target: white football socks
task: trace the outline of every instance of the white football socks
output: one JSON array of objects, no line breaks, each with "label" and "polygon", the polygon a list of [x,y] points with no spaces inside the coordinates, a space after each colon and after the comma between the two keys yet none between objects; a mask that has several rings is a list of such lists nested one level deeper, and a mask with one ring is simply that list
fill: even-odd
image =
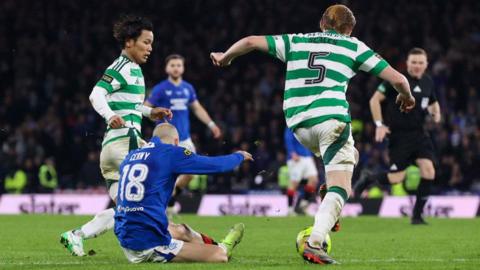
[{"label": "white football socks", "polygon": [[85,239],[93,238],[98,236],[113,228],[114,224],[114,218],[115,212],[113,208],[109,208],[98,213],[95,216],[92,220],[85,224],[81,227],[80,232],[81,236]]},{"label": "white football socks", "polygon": [[331,229],[340,216],[343,207],[345,202],[341,195],[335,192],[328,192],[322,201],[315,215],[315,220],[313,228],[311,235],[308,240],[309,244],[316,247],[321,247],[326,235]]}]

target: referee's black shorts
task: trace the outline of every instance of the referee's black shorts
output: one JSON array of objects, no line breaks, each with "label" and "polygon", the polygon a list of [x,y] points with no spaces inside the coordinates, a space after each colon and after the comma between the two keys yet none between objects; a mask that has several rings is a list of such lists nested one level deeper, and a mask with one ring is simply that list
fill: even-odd
[{"label": "referee's black shorts", "polygon": [[432,141],[429,135],[422,131],[408,132],[395,131],[389,137],[389,144],[388,144],[390,163],[390,172],[396,172],[405,170],[410,165],[415,164],[415,159],[430,159],[435,165],[435,153]]}]

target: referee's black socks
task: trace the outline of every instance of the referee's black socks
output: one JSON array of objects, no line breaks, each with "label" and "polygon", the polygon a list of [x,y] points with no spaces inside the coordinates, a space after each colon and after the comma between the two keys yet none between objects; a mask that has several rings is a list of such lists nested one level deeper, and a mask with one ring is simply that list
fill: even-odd
[{"label": "referee's black socks", "polygon": [[419,185],[417,189],[416,200],[413,211],[413,215],[412,218],[415,219],[420,219],[423,212],[423,209],[426,203],[431,192],[431,189],[433,184],[433,180],[432,180],[421,178],[420,184]]},{"label": "referee's black socks", "polygon": [[176,205],[175,204],[179,195],[183,192],[183,189],[179,187],[176,186],[173,194],[172,195],[168,204],[168,207],[172,207]]},{"label": "referee's black socks", "polygon": [[367,170],[366,170],[361,173],[359,180],[355,183],[353,187],[354,193],[357,198],[360,197],[364,190],[368,188],[373,184],[377,184],[382,187],[388,186],[390,183],[388,178],[388,174],[387,172],[383,172],[374,174]]},{"label": "referee's black socks", "polygon": [[381,172],[383,173],[379,173],[371,175],[370,178],[372,182],[374,181],[380,185],[381,186],[386,186],[390,185],[390,182],[388,178],[388,173],[386,172]]}]

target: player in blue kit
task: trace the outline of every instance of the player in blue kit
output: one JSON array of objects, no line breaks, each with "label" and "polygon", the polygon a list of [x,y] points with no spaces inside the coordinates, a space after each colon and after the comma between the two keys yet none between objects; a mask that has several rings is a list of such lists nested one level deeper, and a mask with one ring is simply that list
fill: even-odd
[{"label": "player in blue kit", "polygon": [[298,192],[297,203],[299,210],[303,213],[308,205],[308,201],[313,200],[315,197],[318,180],[318,173],[312,153],[301,144],[295,137],[293,132],[286,126],[284,133],[284,141],[287,152],[287,163],[290,180],[289,186],[287,190],[288,204],[289,208],[288,213],[290,215],[295,215],[294,199],[295,199],[300,182],[303,179],[307,179],[307,183],[304,187],[303,192]]},{"label": "player in blue kit", "polygon": [[[170,234],[170,225],[166,213],[167,204],[172,194],[177,176],[181,174],[202,174],[219,173],[229,171],[241,164],[245,160],[253,160],[251,154],[241,151],[229,155],[214,157],[199,156],[183,147],[178,147],[179,137],[177,130],[173,125],[164,123],[157,126],[154,131],[152,140],[141,148],[133,151],[128,154],[120,167],[121,173],[115,218],[115,233],[129,261],[135,263],[150,261],[155,262],[183,261],[198,262],[227,262],[231,255],[234,247],[241,241],[244,230],[244,224],[236,224],[222,241],[217,245],[204,244],[201,238],[187,239]],[[187,231],[192,231],[188,226],[184,225]]]},{"label": "player in blue kit", "polygon": [[[160,82],[154,86],[152,91],[144,104],[148,106],[155,104],[160,104],[165,108],[170,109],[173,113],[173,118],[169,122],[177,128],[180,140],[179,145],[186,148],[192,152],[196,153],[196,149],[190,137],[190,125],[189,110],[210,129],[214,138],[217,139],[221,138],[222,132],[211,118],[208,113],[198,100],[196,94],[194,87],[182,78],[185,68],[185,60],[183,56],[177,54],[173,54],[166,57],[165,62],[165,72],[169,75],[167,79]],[[192,175],[180,175],[177,181],[174,196],[179,194],[182,189],[186,187],[193,177]],[[169,211],[174,213],[173,208],[175,201],[175,197],[173,197],[169,204]],[[158,121],[157,124],[162,123],[162,121]]]}]

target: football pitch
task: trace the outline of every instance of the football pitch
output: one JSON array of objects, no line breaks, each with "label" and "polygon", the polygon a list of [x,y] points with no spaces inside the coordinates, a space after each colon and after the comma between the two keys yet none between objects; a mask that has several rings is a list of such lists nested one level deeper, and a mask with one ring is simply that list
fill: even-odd
[{"label": "football pitch", "polygon": [[22,216],[0,216],[0,269],[150,269],[186,269],[310,269],[324,267],[337,269],[480,269],[480,219],[426,219],[431,224],[427,226],[411,226],[408,219],[381,219],[376,217],[342,218],[342,231],[331,234],[333,242],[332,256],[339,261],[342,265],[328,266],[311,265],[304,263],[295,250],[295,237],[300,230],[312,224],[313,219],[309,217],[272,218],[266,217],[200,217],[192,215],[181,215],[173,221],[180,223],[187,223],[197,230],[219,239],[227,232],[230,225],[240,222],[246,223],[246,232],[242,242],[235,251],[233,259],[227,264],[152,264],[132,265],[127,262],[112,232],[85,242],[85,250],[95,250],[96,255],[84,257],[72,257],[59,243],[60,233],[81,224],[91,217],[85,216],[24,215]]}]

